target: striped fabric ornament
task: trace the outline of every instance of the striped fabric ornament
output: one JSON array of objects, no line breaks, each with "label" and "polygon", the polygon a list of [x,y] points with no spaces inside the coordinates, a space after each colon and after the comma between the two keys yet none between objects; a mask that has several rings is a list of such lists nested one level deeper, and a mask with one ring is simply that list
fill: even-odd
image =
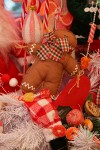
[{"label": "striped fabric ornament", "polygon": [[22,0],[22,9],[25,15],[26,14],[27,14],[29,10],[30,6],[36,6],[36,11],[39,12],[40,6],[40,1],[38,0]]},{"label": "striped fabric ornament", "polygon": [[60,60],[63,54],[67,52],[73,51],[74,49],[74,48],[70,46],[68,40],[66,36],[63,37],[65,38],[56,38],[56,37],[53,32],[50,33],[46,35],[47,40],[41,47],[37,52],[37,56],[42,60],[50,59],[56,61]]},{"label": "striped fabric ornament", "polygon": [[37,43],[41,42],[41,41],[43,37],[43,26],[41,21],[39,17],[40,16],[38,16],[36,11],[31,9],[27,15],[24,21],[23,27],[22,30],[22,35],[23,39],[26,44],[33,43]]},{"label": "striped fabric ornament", "polygon": [[99,107],[100,105],[100,84],[97,92],[96,103]]}]

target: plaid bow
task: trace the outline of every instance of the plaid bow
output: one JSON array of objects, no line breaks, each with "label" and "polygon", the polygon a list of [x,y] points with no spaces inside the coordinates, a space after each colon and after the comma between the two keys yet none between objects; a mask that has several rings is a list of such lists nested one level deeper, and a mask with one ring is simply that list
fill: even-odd
[{"label": "plaid bow", "polygon": [[100,85],[97,92],[96,103],[99,107],[100,105]]},{"label": "plaid bow", "polygon": [[69,45],[68,39],[65,35],[63,38],[57,38],[54,33],[55,32],[51,32],[45,35],[45,37],[46,41],[37,52],[37,56],[42,60],[50,59],[56,61],[60,60],[64,53],[71,51],[72,51],[75,49]]}]

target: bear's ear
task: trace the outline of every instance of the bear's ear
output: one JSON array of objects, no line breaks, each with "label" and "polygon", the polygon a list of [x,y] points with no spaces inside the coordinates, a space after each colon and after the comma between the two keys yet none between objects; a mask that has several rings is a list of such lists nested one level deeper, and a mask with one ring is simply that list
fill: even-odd
[{"label": "bear's ear", "polygon": [[55,30],[55,36],[58,38],[63,38],[65,36],[69,37],[68,38],[68,39],[70,46],[74,47],[75,48],[77,44],[77,40],[74,34],[70,31],[66,29],[62,29],[64,30]]}]

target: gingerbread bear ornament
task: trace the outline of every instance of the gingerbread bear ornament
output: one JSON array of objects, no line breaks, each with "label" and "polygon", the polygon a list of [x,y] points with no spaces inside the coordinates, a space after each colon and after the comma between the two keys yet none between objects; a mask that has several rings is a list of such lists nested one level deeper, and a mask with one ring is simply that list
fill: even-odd
[{"label": "gingerbread bear ornament", "polygon": [[22,82],[21,87],[24,92],[31,92],[29,91],[35,92],[38,88],[41,89],[49,89],[51,92],[51,94],[56,96],[59,88],[64,71],[67,71],[69,74],[74,75],[79,71],[79,69],[77,61],[71,55],[72,52],[75,48],[77,44],[76,38],[75,37],[73,33],[67,30],[56,30],[56,31],[48,33],[49,34],[44,35],[43,44],[41,43],[30,44],[28,47],[28,52],[32,54],[34,56],[34,60],[32,66],[30,66],[23,78]]}]

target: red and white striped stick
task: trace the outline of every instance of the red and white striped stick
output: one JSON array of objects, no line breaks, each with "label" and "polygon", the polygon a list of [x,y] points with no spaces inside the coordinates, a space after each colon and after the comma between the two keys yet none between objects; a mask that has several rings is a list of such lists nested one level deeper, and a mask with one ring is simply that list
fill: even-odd
[{"label": "red and white striped stick", "polygon": [[96,24],[93,23],[91,26],[90,33],[89,32],[88,42],[91,43],[93,42],[94,36],[96,29]]},{"label": "red and white striped stick", "polygon": [[45,0],[45,10],[44,23],[44,30],[47,30],[48,28],[48,19],[49,7],[49,0]]},{"label": "red and white striped stick", "polygon": [[[94,12],[93,22],[91,26],[91,27],[88,39],[88,45],[86,57],[89,53],[90,45],[93,41],[95,32],[96,30],[96,26],[95,22],[96,16],[97,11]],[[98,3],[97,1],[95,8],[97,8],[98,11]]]},{"label": "red and white striped stick", "polygon": [[27,5],[27,0],[23,0],[22,4],[22,8],[21,21],[21,28],[22,28],[25,17]]}]

